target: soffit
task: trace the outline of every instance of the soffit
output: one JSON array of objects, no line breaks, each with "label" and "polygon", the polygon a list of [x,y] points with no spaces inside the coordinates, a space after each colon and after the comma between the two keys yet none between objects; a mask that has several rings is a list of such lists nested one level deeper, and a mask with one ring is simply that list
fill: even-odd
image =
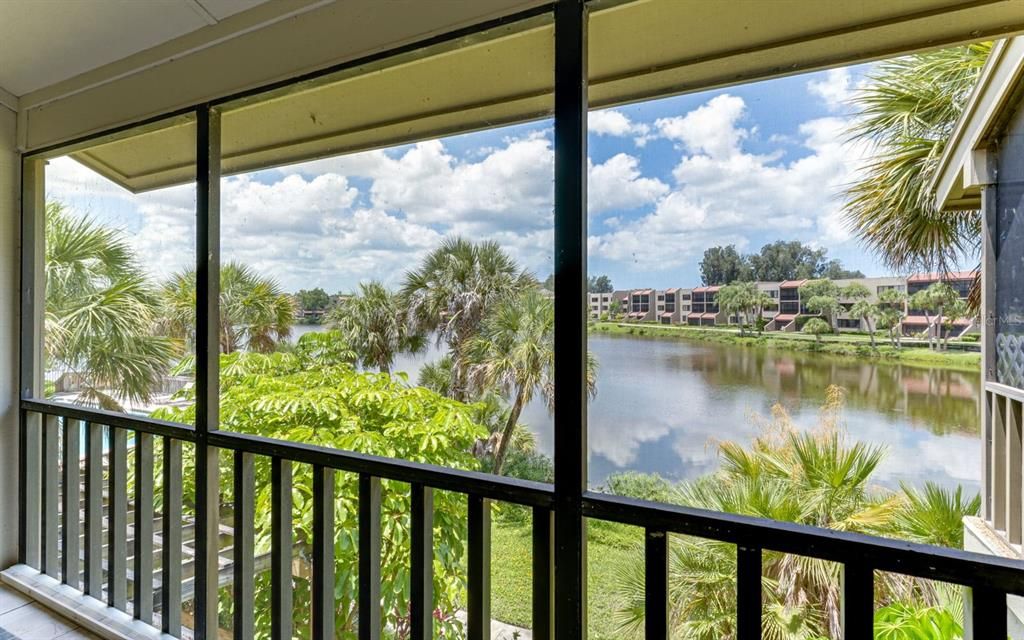
[{"label": "soffit", "polygon": [[[640,0],[593,12],[590,24],[590,106],[599,107],[812,70],[1024,30],[1024,0],[961,1],[939,0],[863,0],[852,4],[811,0],[734,0],[728,4],[698,0]],[[437,55],[410,54],[384,65],[379,63],[339,74],[326,83],[323,79],[272,94],[269,100],[247,102],[223,115],[225,172],[237,172],[426,139],[542,117],[550,112],[553,62],[552,27],[534,22],[526,29],[505,25],[485,37],[476,36],[431,52]],[[192,152],[175,159],[168,150],[187,147],[189,124],[148,136],[149,153],[136,141],[117,142],[76,154],[76,158],[132,190],[150,189],[191,179]]]},{"label": "soffit", "polygon": [[19,96],[132,55],[207,26],[261,4],[267,0],[67,0],[20,2],[8,0],[0,3],[0,86]]}]

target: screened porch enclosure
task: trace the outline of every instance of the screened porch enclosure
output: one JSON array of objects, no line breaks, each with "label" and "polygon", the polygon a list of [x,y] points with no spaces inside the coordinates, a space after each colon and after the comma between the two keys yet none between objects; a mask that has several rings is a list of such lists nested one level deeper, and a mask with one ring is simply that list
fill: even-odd
[{"label": "screened porch enclosure", "polygon": [[[531,638],[567,640],[588,637],[587,526],[598,521],[630,525],[643,532],[643,637],[671,637],[672,543],[685,535],[735,547],[735,638],[747,640],[763,637],[763,557],[776,552],[838,564],[843,638],[874,638],[875,584],[883,571],[962,587],[965,628],[971,639],[1007,637],[1007,596],[1024,596],[1024,566],[1015,559],[599,493],[588,484],[587,407],[587,261],[588,111],[1024,31],[1024,1],[861,3],[852,6],[793,0],[723,4],[668,0],[495,4],[496,15],[395,44],[385,40],[355,56],[244,78],[241,86],[198,87],[200,74],[161,109],[143,103],[157,98],[140,91],[138,108],[120,105],[106,115],[84,107],[99,97],[83,89],[79,126],[59,100],[32,110],[21,160],[20,338],[17,428],[0,446],[18,444],[18,562],[0,574],[4,582],[117,637],[430,639],[461,630],[470,640],[492,639],[492,515],[496,506],[518,509],[528,523],[530,555],[521,560],[530,585]],[[461,468],[442,460],[371,453],[277,438],[238,428],[224,410],[223,275],[230,263],[227,180],[321,162],[452,136],[540,122],[549,124],[553,199],[551,258],[554,277],[554,482],[536,482]],[[72,395],[54,397],[48,367],[47,238],[55,213],[48,198],[48,163],[68,159],[114,186],[120,198],[145,198],[155,190],[180,188],[191,225],[168,228],[167,234],[188,237],[192,254],[165,257],[186,272],[194,297],[175,375],[191,401],[186,410],[148,415],[110,389],[104,374],[87,370]],[[450,565],[443,560],[447,527],[465,528],[465,551]],[[314,11],[294,19],[310,31],[291,35],[300,41],[318,34]],[[456,583],[458,620],[436,605]],[[409,538],[394,542],[387,532],[400,521]],[[181,61],[185,77],[206,51]],[[381,569],[400,555],[398,575]],[[382,606],[392,596],[402,605]]]}]

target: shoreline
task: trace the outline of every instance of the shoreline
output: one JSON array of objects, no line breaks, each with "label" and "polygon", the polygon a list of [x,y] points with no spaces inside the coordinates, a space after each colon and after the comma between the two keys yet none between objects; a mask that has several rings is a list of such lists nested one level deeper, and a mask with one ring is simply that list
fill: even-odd
[{"label": "shoreline", "polygon": [[981,354],[977,352],[938,352],[922,347],[906,347],[896,349],[889,345],[887,336],[877,336],[877,346],[873,349],[868,340],[838,339],[834,336],[826,337],[818,346],[813,338],[775,332],[769,333],[740,335],[738,329],[715,329],[608,321],[590,323],[588,333],[662,339],[681,340],[812,354],[821,354],[836,358],[887,364],[900,364],[922,368],[940,368],[971,373],[980,373]]}]

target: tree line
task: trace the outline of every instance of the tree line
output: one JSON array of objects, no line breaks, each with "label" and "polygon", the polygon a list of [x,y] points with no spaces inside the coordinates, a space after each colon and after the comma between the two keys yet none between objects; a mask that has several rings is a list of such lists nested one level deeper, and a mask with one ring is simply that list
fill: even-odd
[{"label": "tree line", "polygon": [[811,247],[798,241],[779,240],[763,246],[758,253],[740,254],[735,245],[717,246],[706,249],[699,266],[702,284],[706,286],[721,285],[738,281],[777,281],[826,278],[832,279],[861,278],[865,275],[861,271],[845,269],[839,259],[827,259],[827,249]]}]

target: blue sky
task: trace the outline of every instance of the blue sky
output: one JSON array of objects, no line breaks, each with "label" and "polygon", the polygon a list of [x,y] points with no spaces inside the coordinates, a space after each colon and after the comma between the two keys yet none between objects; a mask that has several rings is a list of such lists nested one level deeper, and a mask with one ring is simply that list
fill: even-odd
[{"label": "blue sky", "polygon": [[[610,275],[616,288],[690,286],[699,282],[698,264],[705,247],[733,243],[747,253],[777,239],[805,241],[828,249],[829,255],[872,276],[886,271],[847,232],[841,218],[841,194],[871,150],[845,141],[842,132],[851,120],[848,102],[866,70],[855,66],[592,112],[590,119],[590,273]],[[223,260],[241,260],[278,279],[287,290],[320,286],[331,292],[349,290],[370,277],[397,286],[403,274],[446,235],[495,240],[542,279],[551,271],[553,170],[550,120],[224,178],[222,185]],[[194,260],[194,189],[187,185],[134,196],[67,159],[56,159],[48,167],[48,193],[77,211],[126,230],[146,267],[162,278]]]}]

